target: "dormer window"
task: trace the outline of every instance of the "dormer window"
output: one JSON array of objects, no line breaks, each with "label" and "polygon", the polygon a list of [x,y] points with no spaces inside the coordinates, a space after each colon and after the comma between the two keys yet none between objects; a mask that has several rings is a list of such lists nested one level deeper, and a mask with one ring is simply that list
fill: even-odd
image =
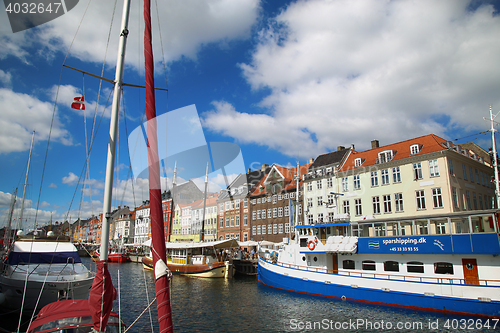
[{"label": "dormer window", "polygon": [[354,162],[355,162],[355,167],[361,166],[362,162],[361,158],[356,158]]},{"label": "dormer window", "polygon": [[417,144],[413,144],[415,145],[411,145],[410,148],[411,155],[413,155],[418,154],[420,150],[420,146]]},{"label": "dormer window", "polygon": [[379,163],[383,163],[391,161],[393,157],[393,151],[391,150],[387,150],[379,153],[378,156]]}]

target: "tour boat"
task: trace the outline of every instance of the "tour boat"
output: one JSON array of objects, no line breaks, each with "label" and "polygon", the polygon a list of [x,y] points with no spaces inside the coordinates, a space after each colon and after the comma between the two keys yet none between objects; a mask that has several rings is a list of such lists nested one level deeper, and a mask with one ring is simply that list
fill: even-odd
[{"label": "tour boat", "polygon": [[[229,269],[229,258],[225,258],[226,254],[224,250],[239,247],[238,242],[233,238],[228,240],[214,241],[208,242],[188,243],[172,242],[166,243],[167,255],[167,266],[172,273],[198,277],[213,278],[223,278],[230,274]],[[153,269],[151,257],[145,256],[142,260],[143,266],[148,269]]]},{"label": "tour boat", "polygon": [[87,298],[95,275],[90,272],[82,262],[74,245],[67,239],[58,238],[49,233],[48,237],[35,235],[25,236],[21,235],[17,236],[2,264],[0,275],[0,308],[11,310],[33,311],[58,300],[73,298]]},{"label": "tour boat", "polygon": [[499,210],[485,210],[453,213],[441,216],[422,216],[397,219],[369,219],[352,222],[349,218],[333,223],[295,226],[295,237],[275,253],[259,257],[258,279],[263,285],[300,293],[368,303],[395,306],[420,310],[492,317],[500,317],[500,275]]}]

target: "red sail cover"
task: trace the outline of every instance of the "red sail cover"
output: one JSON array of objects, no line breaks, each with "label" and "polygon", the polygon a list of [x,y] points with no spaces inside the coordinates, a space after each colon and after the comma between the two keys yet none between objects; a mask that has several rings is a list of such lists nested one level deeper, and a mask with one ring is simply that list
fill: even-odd
[{"label": "red sail cover", "polygon": [[[151,25],[150,4],[150,0],[144,0],[144,18],[145,22],[144,43],[145,65],[146,106],[147,126],[147,140],[149,175],[150,207],[152,243],[151,246],[152,252],[154,268],[160,259],[166,264],[166,253],[161,195],[160,174],[158,151],[156,117],[154,87],[154,66],[151,36]],[[173,332],[168,275],[163,272],[157,272],[155,268],[155,284],[157,303],[158,317],[160,332]]]},{"label": "red sail cover", "polygon": [[111,277],[107,267],[107,261],[101,260],[96,262],[96,274],[89,295],[89,306],[94,325],[93,327],[96,331],[101,332],[105,330],[112,308],[113,302],[116,298],[117,294],[116,290],[113,285]]}]

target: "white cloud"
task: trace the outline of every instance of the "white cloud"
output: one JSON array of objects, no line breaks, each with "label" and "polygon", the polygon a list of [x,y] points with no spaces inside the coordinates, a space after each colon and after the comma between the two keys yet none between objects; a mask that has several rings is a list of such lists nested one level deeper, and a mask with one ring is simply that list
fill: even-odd
[{"label": "white cloud", "polygon": [[243,142],[255,143],[278,150],[290,156],[308,158],[343,145],[355,144],[360,149],[369,148],[370,140],[377,139],[386,144],[430,133],[446,136],[449,129],[484,130],[483,116],[487,116],[489,104],[500,105],[500,97],[496,91],[500,83],[500,63],[497,58],[500,53],[500,15],[493,16],[493,6],[482,6],[473,12],[467,11],[468,1],[332,1],[295,1],[279,14],[259,35],[259,41],[250,63],[240,65],[246,78],[254,89],[267,88],[272,92],[259,104],[270,111],[266,114],[250,114],[222,101],[214,102],[215,109],[205,115],[204,124],[210,130],[233,137]]},{"label": "white cloud", "polygon": [[[0,113],[3,115],[0,119],[0,154],[4,153],[24,151],[28,149],[31,141],[32,131],[36,130],[35,141],[46,140],[49,134],[54,105],[51,103],[42,101],[37,98],[27,94],[19,93],[4,88],[0,88]],[[67,145],[72,145],[72,139],[68,131],[64,129],[58,117],[56,116],[52,127],[51,136],[51,140]]]},{"label": "white cloud", "polygon": [[[250,29],[257,19],[259,8],[259,0],[210,0],[201,2],[196,0],[176,1],[160,1],[157,14],[155,4],[152,5],[152,22],[155,53],[157,63],[161,60],[162,48],[170,51],[164,55],[167,63],[185,56],[194,59],[201,45],[216,42],[223,42],[249,36]],[[9,55],[13,55],[26,61],[27,49],[35,43],[41,43],[40,54],[50,59],[53,53],[59,51],[66,53],[71,44],[70,55],[84,61],[102,63],[105,53],[114,1],[103,1],[91,3],[79,29],[74,43],[72,43],[76,32],[75,22],[80,22],[88,3],[81,2],[73,9],[64,15],[39,27],[35,30],[0,36],[3,48],[0,52],[0,59]],[[139,3],[132,3],[129,24],[128,49],[133,48],[143,36],[143,26],[142,9]],[[111,38],[108,45],[107,63],[115,65],[118,39]],[[128,65],[140,68],[142,52],[128,50],[126,60]],[[122,13],[122,6],[118,5],[115,11],[111,36],[118,36]],[[161,18],[161,44],[158,28],[157,16]]]},{"label": "white cloud", "polygon": [[63,184],[74,185],[78,182],[79,178],[77,175],[71,172],[69,172],[68,176],[64,176],[62,179],[62,182]]},{"label": "white cloud", "polygon": [[11,81],[12,77],[10,72],[6,72],[0,69],[0,83],[1,83],[5,86],[9,86],[11,85]]},{"label": "white cloud", "polygon": [[57,188],[57,185],[53,183],[52,182],[49,186],[49,188]]}]

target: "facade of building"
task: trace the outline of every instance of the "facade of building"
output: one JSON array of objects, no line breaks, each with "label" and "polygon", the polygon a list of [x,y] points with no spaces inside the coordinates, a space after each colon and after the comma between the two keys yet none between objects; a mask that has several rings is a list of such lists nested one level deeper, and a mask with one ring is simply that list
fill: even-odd
[{"label": "facade of building", "polygon": [[150,210],[149,201],[145,201],[141,206],[135,209],[136,213],[135,217],[134,234],[134,244],[141,244],[145,242],[151,238],[150,231]]},{"label": "facade of building", "polygon": [[[435,135],[427,135],[416,138],[380,147],[377,140],[372,141],[372,149],[362,152],[351,151],[337,173],[336,185],[339,189],[342,213],[350,215],[350,221],[370,219],[439,214],[468,210],[476,210],[493,208],[494,194],[494,187],[490,180],[494,170],[480,157],[471,150],[461,148]],[[444,226],[431,226],[431,228],[448,228]],[[440,232],[433,229],[432,233]],[[384,229],[379,232],[385,234]],[[430,230],[423,230],[427,234]]]},{"label": "facade of building", "polygon": [[309,168],[308,172],[304,177],[304,198],[303,200],[305,209],[304,214],[304,219],[307,224],[323,223],[334,222],[339,213],[338,206],[339,189],[335,177],[339,167],[351,151],[342,147],[338,147],[337,151],[321,155],[316,158]]},{"label": "facade of building", "polygon": [[[282,242],[284,238],[290,237],[291,233],[291,229],[294,225],[303,223],[302,202],[303,195],[302,188],[302,176],[307,173],[312,161],[309,163],[290,169],[277,165],[273,165],[270,170],[252,190],[249,195],[250,202],[251,224],[251,240],[258,241],[265,240],[277,243]],[[298,219],[295,219],[294,214],[295,209],[298,213]],[[297,192],[297,182],[299,187]]]},{"label": "facade of building", "polygon": [[129,211],[127,208],[128,212],[124,211],[119,214],[114,221],[115,229],[114,233],[113,238],[116,242],[126,244],[130,244],[134,243],[135,219],[136,211]]}]

